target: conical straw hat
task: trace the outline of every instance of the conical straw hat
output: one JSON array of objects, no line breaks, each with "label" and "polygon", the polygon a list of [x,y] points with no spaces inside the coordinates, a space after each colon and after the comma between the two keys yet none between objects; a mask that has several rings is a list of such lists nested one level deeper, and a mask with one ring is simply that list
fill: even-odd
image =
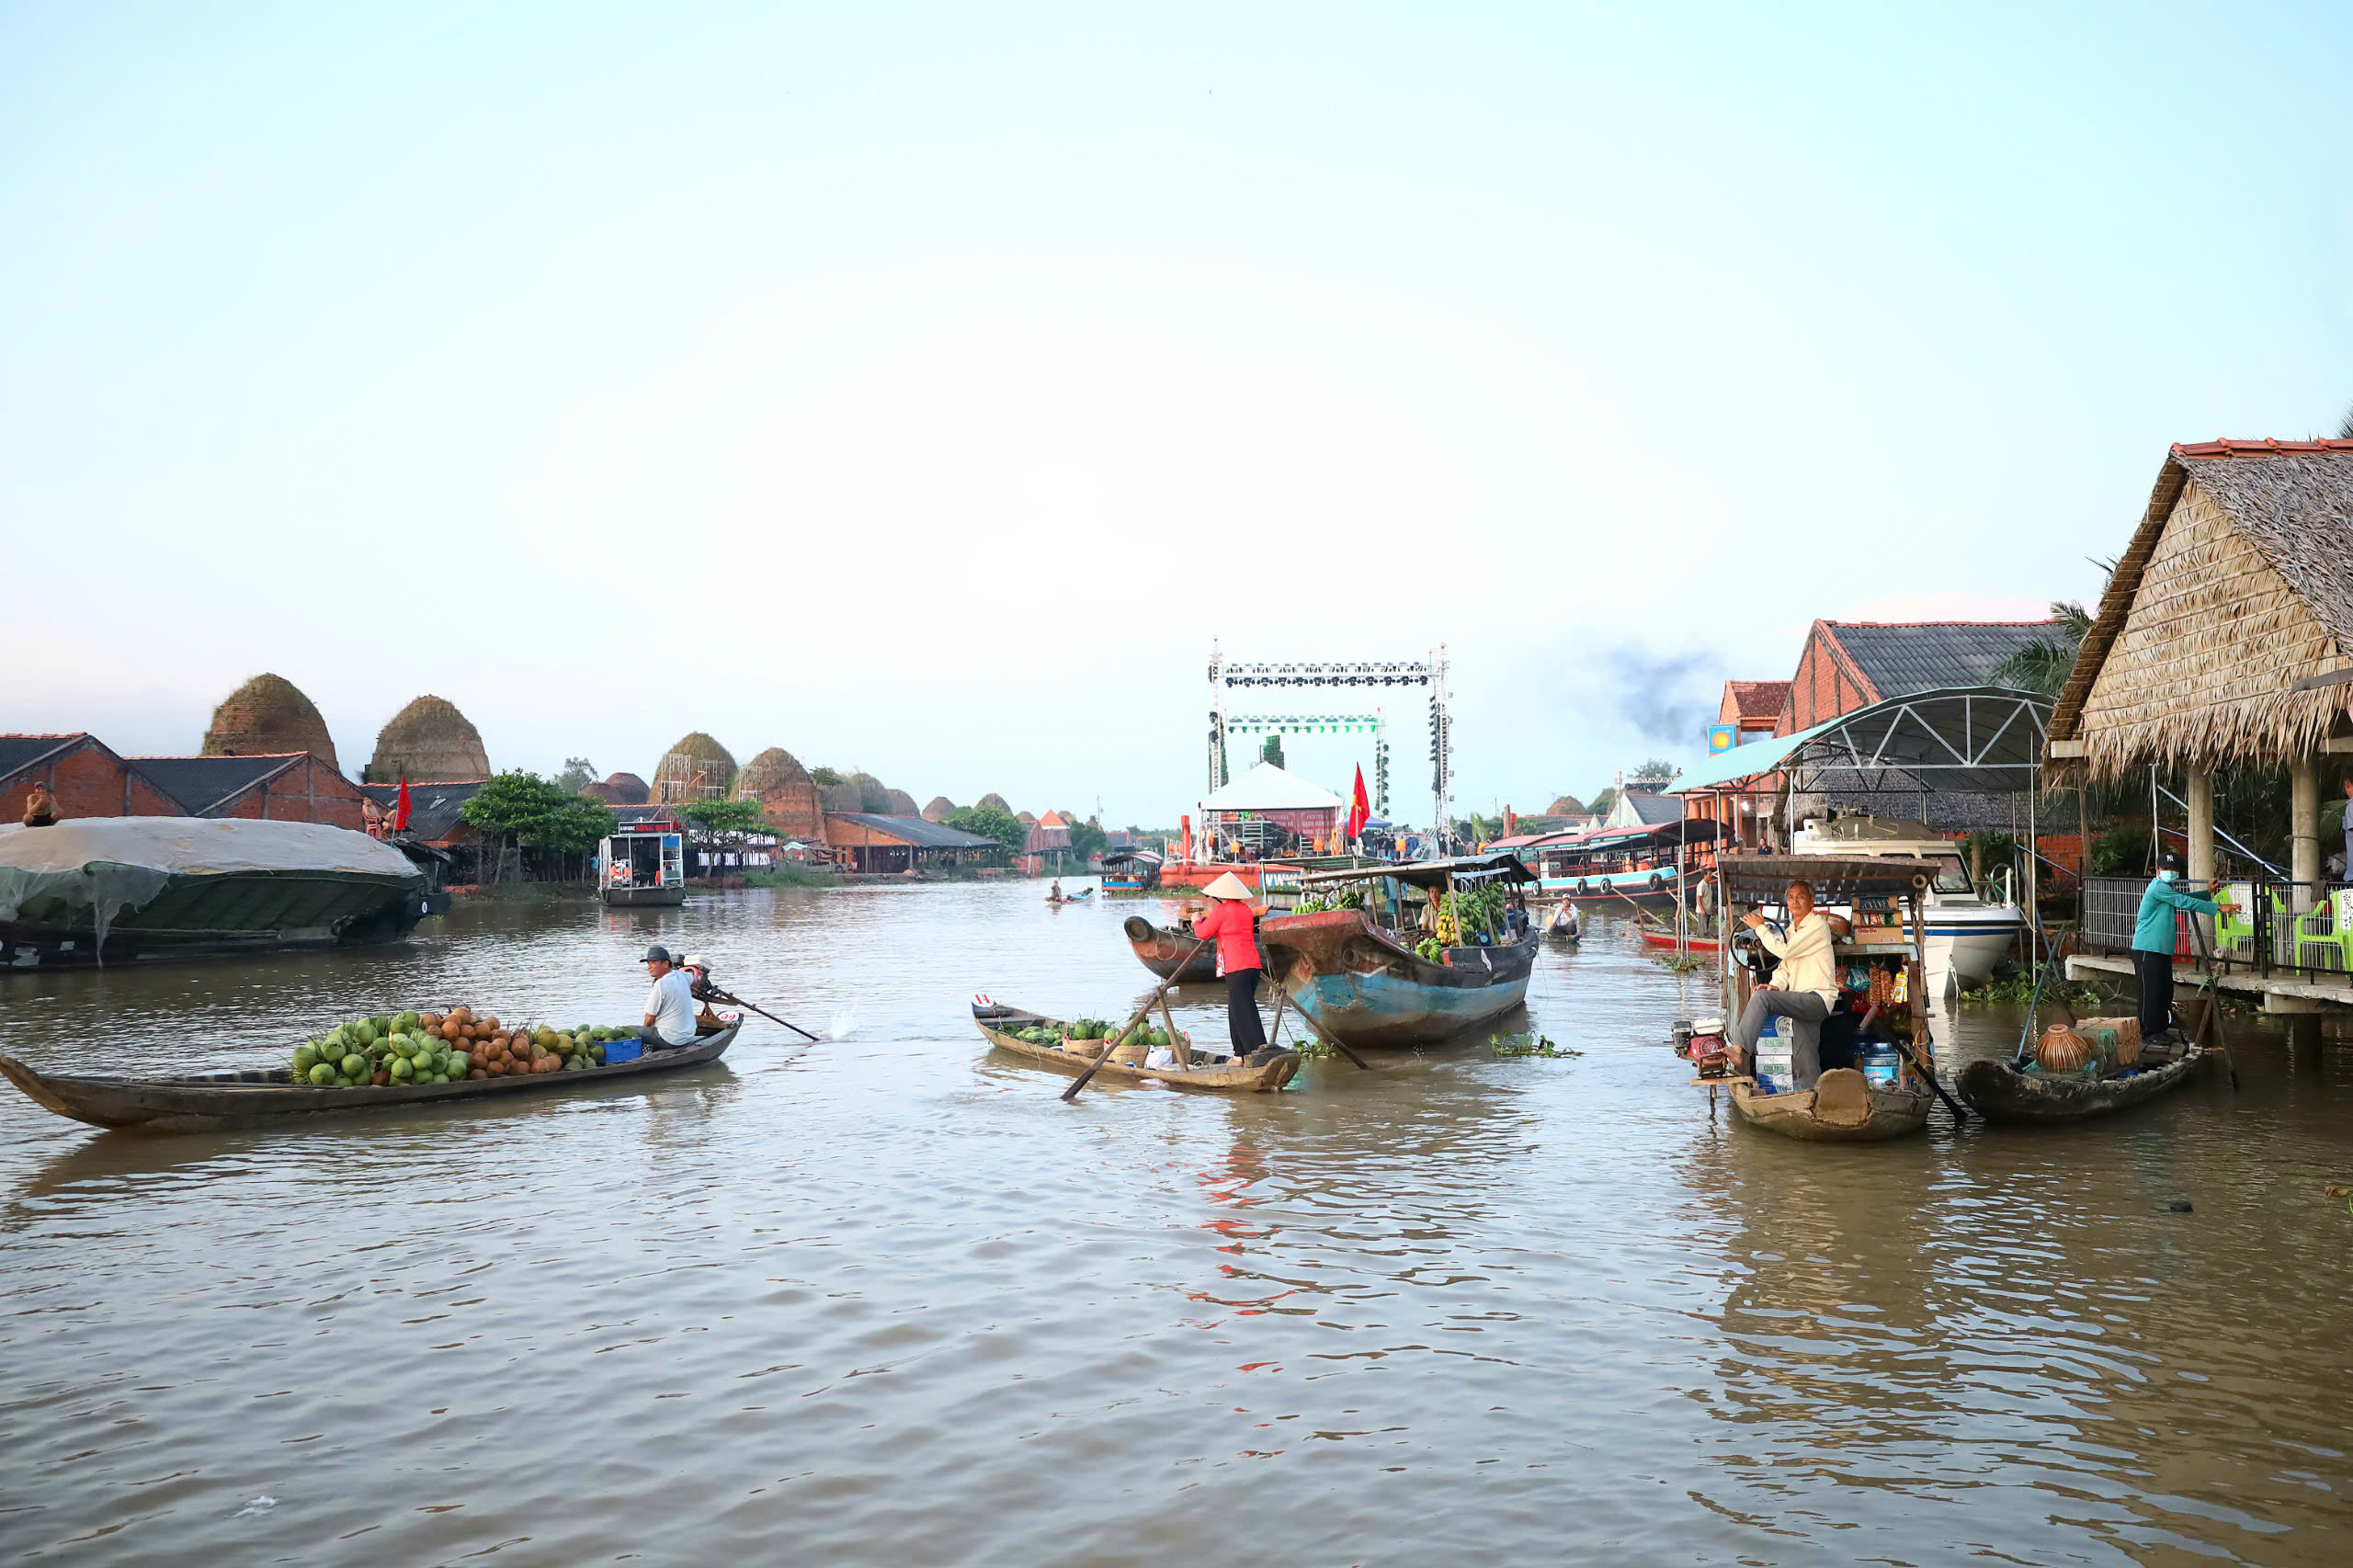
[{"label": "conical straw hat", "polygon": [[1249,900],[1252,896],[1251,890],[1232,872],[1222,874],[1201,890],[1207,897],[1227,900]]}]

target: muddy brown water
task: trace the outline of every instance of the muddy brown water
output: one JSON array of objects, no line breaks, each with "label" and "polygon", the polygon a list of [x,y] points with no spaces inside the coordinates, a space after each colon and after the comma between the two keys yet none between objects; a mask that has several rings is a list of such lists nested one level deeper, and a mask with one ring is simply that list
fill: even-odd
[{"label": "muddy brown water", "polygon": [[[673,1078],[487,1108],[419,1108],[267,1134],[108,1135],[0,1099],[0,1557],[36,1562],[1233,1563],[2345,1562],[2353,1515],[2353,1216],[2320,1188],[2353,1176],[2353,1053],[2250,1029],[2234,1093],[2218,1071],[2128,1117],[2061,1133],[1969,1126],[1861,1150],[1802,1146],[1725,1120],[1663,1042],[1706,983],[1667,974],[1603,912],[1582,949],[1544,954],[1524,1022],[1583,1055],[1500,1062],[1477,1044],[1373,1074],[1316,1062],[1282,1096],[1228,1100],[1117,1087],[1060,1104],[1062,1080],[986,1052],[968,1021],[972,993],[1073,1016],[1131,1006],[1146,983],[1117,929],[1133,903],[1049,909],[1040,884],[708,895],[673,912],[470,906],[391,953],[0,979],[4,1047],[50,1067],[131,1071],[255,1064],[319,1022],[390,1005],[469,1002],[512,1018],[628,1020],[642,1010],[635,952],[652,939],[710,953],[728,984],[832,1039],[813,1048],[756,1022],[722,1065]],[[2009,1049],[2016,1015],[1967,1012],[1948,1029],[1948,1059]],[[1180,1023],[1214,1039],[1217,997],[1181,1000]]]}]

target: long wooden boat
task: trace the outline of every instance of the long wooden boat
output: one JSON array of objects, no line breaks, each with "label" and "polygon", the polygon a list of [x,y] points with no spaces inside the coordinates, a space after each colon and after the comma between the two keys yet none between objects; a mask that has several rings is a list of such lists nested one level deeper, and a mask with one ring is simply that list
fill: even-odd
[{"label": "long wooden boat", "polygon": [[1926,1085],[1905,1081],[1893,1087],[1872,1086],[1857,1068],[1824,1070],[1813,1089],[1760,1096],[1746,1078],[1731,1082],[1731,1099],[1735,1113],[1757,1127],[1801,1141],[1833,1142],[1878,1142],[1918,1131],[1926,1123],[1934,1096]]},{"label": "long wooden boat", "polygon": [[[1638,927],[1637,934],[1644,945],[1654,949],[1673,950],[1678,946],[1676,935],[1671,929],[1664,931],[1646,926]],[[1721,943],[1712,937],[1687,934],[1684,944],[1689,950],[1697,952],[1715,952],[1721,950]]]},{"label": "long wooden boat", "polygon": [[1084,902],[1091,898],[1096,890],[1091,887],[1060,898],[1049,896],[1045,902],[1056,905]]},{"label": "long wooden boat", "polygon": [[741,1021],[723,1025],[684,1048],[645,1052],[639,1060],[577,1071],[425,1085],[392,1085],[371,1088],[321,1088],[295,1083],[290,1069],[250,1070],[148,1079],[41,1074],[13,1056],[0,1054],[0,1072],[36,1102],[62,1116],[103,1128],[133,1128],[162,1131],[194,1131],[289,1123],[396,1107],[575,1089],[701,1065],[718,1059],[735,1040]]},{"label": "long wooden boat", "polygon": [[[1260,1066],[1245,1066],[1235,1061],[1225,1066],[1201,1065],[1191,1068],[1152,1068],[1106,1061],[1094,1081],[1161,1085],[1189,1092],[1240,1094],[1278,1091],[1297,1074],[1302,1058],[1286,1050]],[[1065,1048],[1022,1040],[1012,1030],[1033,1027],[1061,1029],[1068,1027],[1062,1020],[995,1004],[973,1005],[974,1020],[982,1034],[996,1048],[1069,1076],[1077,1076],[1092,1065],[1102,1041],[1073,1041]]]},{"label": "long wooden boat", "polygon": [[1446,949],[1436,962],[1423,958],[1355,909],[1271,918],[1262,923],[1260,936],[1273,965],[1268,969],[1319,1031],[1352,1048],[1406,1048],[1427,1045],[1479,1027],[1524,1004],[1539,941],[1533,933],[1518,943]]},{"label": "long wooden boat", "polygon": [[[1199,941],[1184,930],[1160,926],[1140,915],[1131,915],[1123,922],[1122,929],[1141,962],[1159,978],[1184,983],[1211,983],[1217,979],[1214,943]],[[1263,940],[1260,946],[1261,966],[1267,966]]]},{"label": "long wooden boat", "polygon": [[2196,1043],[2179,1060],[2125,1077],[2053,1076],[2019,1072],[2010,1061],[1988,1059],[1971,1062],[1960,1073],[1956,1086],[1962,1099],[1989,1119],[2015,1122],[2050,1122],[2072,1120],[2105,1114],[2138,1105],[2177,1087],[2205,1057],[2204,1044]]}]

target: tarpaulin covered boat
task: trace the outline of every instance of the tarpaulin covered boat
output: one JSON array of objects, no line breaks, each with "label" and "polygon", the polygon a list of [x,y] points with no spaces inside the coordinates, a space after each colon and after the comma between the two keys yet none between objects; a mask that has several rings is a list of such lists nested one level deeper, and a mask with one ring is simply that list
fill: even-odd
[{"label": "tarpaulin covered boat", "polygon": [[394,940],[405,937],[431,908],[425,874],[401,851],[364,834],[326,824],[229,818],[113,817],[74,819],[42,827],[0,826],[0,960],[14,968],[195,957],[251,950]]}]

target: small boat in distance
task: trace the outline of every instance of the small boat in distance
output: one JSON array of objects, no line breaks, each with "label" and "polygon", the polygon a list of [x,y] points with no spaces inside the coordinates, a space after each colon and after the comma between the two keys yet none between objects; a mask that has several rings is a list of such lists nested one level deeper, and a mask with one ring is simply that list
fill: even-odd
[{"label": "small boat in distance", "polygon": [[598,881],[604,903],[609,907],[682,905],[685,884],[683,824],[666,805],[616,807],[616,830],[600,842],[597,858]]},{"label": "small boat in distance", "polygon": [[102,1128],[132,1128],[159,1131],[195,1131],[269,1125],[317,1126],[315,1119],[406,1106],[580,1088],[705,1064],[721,1057],[742,1028],[739,1020],[718,1025],[688,1047],[645,1052],[635,1060],[589,1069],[426,1085],[405,1084],[351,1088],[319,1087],[296,1082],[290,1069],[237,1071],[148,1079],[42,1074],[13,1056],[0,1054],[0,1073],[38,1103],[57,1114]]},{"label": "small boat in distance", "polygon": [[1321,1034],[1352,1049],[1429,1045],[1489,1022],[1524,1003],[1540,939],[1533,929],[1516,942],[1489,927],[1484,942],[1465,942],[1426,957],[1404,938],[1419,926],[1419,911],[1452,893],[1533,882],[1536,879],[1515,856],[1503,854],[1306,873],[1300,880],[1303,899],[1363,883],[1370,892],[1364,905],[1269,917],[1259,927],[1270,977],[1279,983]]},{"label": "small boat in distance", "polygon": [[1131,848],[1108,851],[1102,858],[1101,885],[1106,894],[1147,892],[1158,887],[1165,857],[1149,850]]},{"label": "small boat in distance", "polygon": [[1080,903],[1090,899],[1096,891],[1092,888],[1086,888],[1067,895],[1057,896],[1051,893],[1046,900],[1050,904],[1059,905]]}]

